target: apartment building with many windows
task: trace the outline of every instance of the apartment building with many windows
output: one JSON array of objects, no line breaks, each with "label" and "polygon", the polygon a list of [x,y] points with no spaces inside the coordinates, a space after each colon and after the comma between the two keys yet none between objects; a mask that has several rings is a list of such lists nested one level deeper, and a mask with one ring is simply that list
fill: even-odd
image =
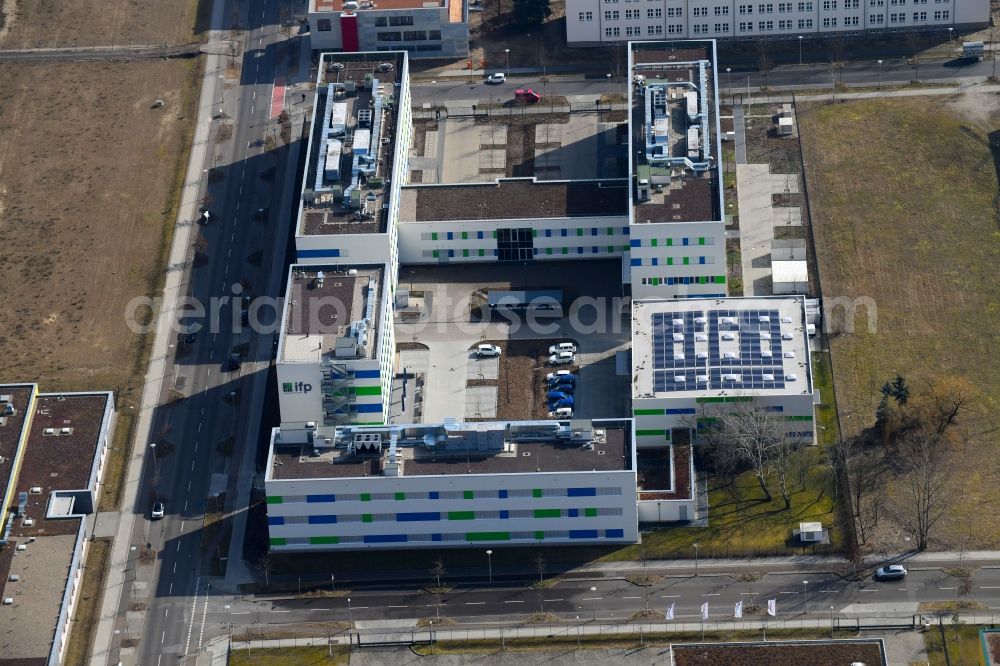
[{"label": "apartment building with many windows", "polygon": [[312,50],[353,52],[406,51],[413,58],[461,57],[468,55],[469,17],[465,0],[309,0],[310,41]]},{"label": "apartment building with many windows", "polygon": [[800,35],[809,36],[902,30],[973,29],[987,25],[990,17],[990,0],[790,0],[786,2],[738,0],[725,1],[713,0],[566,0],[567,43],[571,45],[587,46],[613,42],[664,39],[710,39],[796,38]]}]

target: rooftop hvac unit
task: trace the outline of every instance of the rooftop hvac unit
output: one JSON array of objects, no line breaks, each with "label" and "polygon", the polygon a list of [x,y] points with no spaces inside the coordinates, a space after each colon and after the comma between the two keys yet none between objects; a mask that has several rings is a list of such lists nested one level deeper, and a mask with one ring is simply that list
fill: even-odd
[{"label": "rooftop hvac unit", "polygon": [[43,432],[43,436],[48,436],[55,435],[55,429],[53,428],[45,428]]},{"label": "rooftop hvac unit", "polygon": [[9,394],[3,394],[1,395],[0,396],[0,403],[8,403],[12,402],[12,396]]},{"label": "rooftop hvac unit", "polygon": [[71,427],[64,427],[60,429],[60,434],[64,435],[68,435],[72,434],[73,430]]},{"label": "rooftop hvac unit", "polygon": [[12,597],[5,597],[3,600],[3,605],[12,605],[14,601]]},{"label": "rooftop hvac unit", "polygon": [[8,580],[12,582],[17,582],[21,579],[20,578],[18,574],[10,574],[9,578]]},{"label": "rooftop hvac unit", "polygon": [[27,545],[25,544],[18,544],[16,548],[17,551],[26,551],[27,549]]},{"label": "rooftop hvac unit", "polygon": [[29,489],[29,493],[32,494],[41,494],[42,492],[42,488],[38,486],[34,486]]},{"label": "rooftop hvac unit", "polygon": [[25,518],[22,524],[26,527],[32,527],[34,524],[34,519],[30,518]]}]

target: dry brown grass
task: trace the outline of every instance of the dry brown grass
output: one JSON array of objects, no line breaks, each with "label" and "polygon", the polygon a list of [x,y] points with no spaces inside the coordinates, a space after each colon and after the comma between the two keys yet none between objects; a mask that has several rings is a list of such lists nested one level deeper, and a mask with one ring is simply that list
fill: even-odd
[{"label": "dry brown grass", "polygon": [[938,373],[963,376],[981,390],[977,406],[961,420],[969,433],[967,449],[954,459],[957,503],[932,535],[933,546],[995,547],[1000,541],[992,522],[972,519],[1000,499],[1000,476],[993,459],[1000,433],[997,398],[1000,394],[1000,357],[996,353],[996,324],[1000,311],[1000,285],[995,268],[1000,264],[1000,234],[997,230],[998,179],[989,142],[996,147],[1000,118],[993,100],[971,96],[952,98],[896,98],[798,106],[817,252],[825,299],[870,297],[877,305],[877,328],[870,332],[862,308],[853,333],[834,335],[831,344],[841,416],[848,435],[872,423],[881,383],[901,372],[914,387]]},{"label": "dry brown grass", "polygon": [[86,663],[90,650],[94,631],[100,614],[99,611],[105,585],[111,544],[110,539],[99,539],[90,543],[78,600],[72,624],[72,628],[65,655],[65,664],[79,664]]},{"label": "dry brown grass", "polygon": [[191,26],[195,23],[198,12],[204,17],[208,3],[197,0],[176,0],[169,2],[106,0],[75,0],[68,2],[45,0],[16,0],[2,3],[6,7],[13,6],[13,12],[6,19],[5,29],[0,36],[0,47],[7,49],[109,45],[185,43],[193,40]]}]

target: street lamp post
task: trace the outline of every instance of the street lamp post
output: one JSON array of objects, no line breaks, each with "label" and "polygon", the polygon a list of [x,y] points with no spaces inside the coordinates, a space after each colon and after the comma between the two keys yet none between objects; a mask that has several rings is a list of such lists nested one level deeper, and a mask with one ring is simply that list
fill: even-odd
[{"label": "street lamp post", "polygon": [[232,635],[231,614],[231,605],[227,603],[224,607],[227,612],[227,633],[231,642]]},{"label": "street lamp post", "polygon": [[331,593],[335,595],[335,574],[331,574],[330,578],[331,580]]},{"label": "street lamp post", "polygon": [[951,42],[953,38],[954,27],[950,27],[948,28],[949,34],[949,42]]},{"label": "street lamp post", "polygon": [[488,560],[489,579],[489,583],[492,584],[493,580],[492,573],[492,568],[491,557],[493,553],[492,549],[487,549],[486,552]]},{"label": "street lamp post", "polygon": [[808,581],[803,579],[803,588],[804,614],[808,614],[808,600],[807,591]]},{"label": "street lamp post", "polygon": [[596,586],[591,586],[592,598],[593,602],[594,620],[596,623],[597,619],[597,599],[596,594],[597,590]]},{"label": "street lamp post", "polygon": [[577,626],[577,638],[578,650],[581,646],[581,639],[580,634],[581,630],[580,625],[580,619],[578,615],[576,616]]},{"label": "street lamp post", "polygon": [[881,86],[882,74],[882,67],[883,61],[884,60],[881,59],[877,60],[878,66],[878,89],[880,90]]},{"label": "street lamp post", "polygon": [[692,544],[694,550],[695,560],[695,576],[698,577],[698,567],[699,553],[698,549],[699,547],[697,542]]},{"label": "street lamp post", "polygon": [[511,49],[508,48],[504,49],[506,58],[505,76],[509,76],[509,56],[510,50]]},{"label": "street lamp post", "polygon": [[834,639],[834,606],[830,604],[830,616],[831,636],[831,640]]},{"label": "street lamp post", "polygon": [[730,93],[731,102],[733,98],[733,93],[731,83],[731,67],[726,67],[727,79],[727,88]]},{"label": "street lamp post", "polygon": [[799,52],[799,64],[801,67],[802,63],[802,50],[803,36],[799,34],[798,38]]},{"label": "street lamp post", "polygon": [[353,627],[353,616],[351,604],[351,598],[347,597],[347,603],[349,615],[349,622]]}]

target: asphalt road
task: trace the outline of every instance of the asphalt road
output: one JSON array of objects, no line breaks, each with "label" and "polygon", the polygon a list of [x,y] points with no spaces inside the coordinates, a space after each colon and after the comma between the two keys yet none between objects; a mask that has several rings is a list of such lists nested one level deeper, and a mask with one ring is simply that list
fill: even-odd
[{"label": "asphalt road", "polygon": [[[766,74],[753,70],[735,68],[730,72],[719,70],[719,84],[725,91],[737,94],[745,92],[749,81],[750,93],[757,94],[765,83],[770,87],[806,87],[819,90],[830,86],[836,73],[838,83],[859,85],[904,84],[918,77],[921,82],[950,81],[966,77],[987,77],[995,73],[993,60],[969,61],[958,59],[921,61],[916,68],[904,59],[884,59],[881,65],[876,61],[845,62],[842,68],[832,70],[829,64],[788,65],[774,68]],[[489,85],[482,81],[468,83],[471,77],[441,77],[437,79],[422,78],[411,87],[413,105],[446,101],[454,103],[512,99],[516,88],[531,87],[544,97],[555,95],[580,95],[593,96],[595,100],[605,93],[623,93],[623,82],[619,79],[598,75],[561,74],[544,83],[538,74],[511,75],[505,84]]]},{"label": "asphalt road", "polygon": [[[218,168],[225,177],[210,188],[213,221],[203,228],[205,265],[188,267],[190,294],[206,304],[219,296],[237,300],[235,317],[232,303],[221,306],[218,329],[198,332],[195,343],[178,354],[174,345],[174,382],[166,382],[152,432],[170,443],[169,450],[152,455],[143,475],[143,489],[150,502],[157,496],[166,502],[166,516],[160,521],[137,520],[132,543],[149,543],[159,554],[150,588],[151,593],[137,659],[140,664],[176,663],[179,657],[197,649],[203,638],[205,604],[211,591],[202,570],[202,528],[207,510],[213,509],[209,494],[224,488],[230,464],[239,465],[239,447],[230,458],[217,451],[217,444],[234,435],[238,443],[243,418],[228,397],[255,367],[266,369],[269,359],[247,359],[241,371],[229,372],[224,365],[233,347],[251,341],[251,333],[234,331],[234,323],[239,325],[238,299],[232,286],[244,280],[263,290],[271,264],[269,250],[276,225],[256,220],[258,208],[269,208],[272,186],[261,176],[276,165],[273,157],[265,152],[265,134],[275,126],[268,126],[275,72],[278,13],[276,0],[249,0],[240,6],[249,28],[243,33],[243,64],[240,85],[226,92],[225,110],[234,132],[216,165],[211,149],[205,169]],[[248,263],[248,255],[263,249],[265,259],[258,268]],[[277,184],[284,175],[280,169],[268,179]],[[178,402],[173,387],[189,397]]]},{"label": "asphalt road", "polygon": [[[775,598],[779,620],[806,614],[828,616],[832,612],[840,618],[876,613],[907,617],[917,612],[917,602],[958,600],[958,580],[938,569],[913,571],[901,582],[876,582],[870,578],[855,583],[830,573],[810,572],[768,574],[756,582],[739,582],[732,574],[669,577],[650,587],[636,586],[622,579],[562,582],[548,589],[532,590],[522,586],[474,586],[458,588],[440,595],[440,600],[423,590],[340,590],[341,596],[324,598],[235,600],[208,604],[207,621],[211,633],[221,634],[229,621],[238,633],[243,626],[345,620],[357,622],[399,620],[399,627],[406,627],[406,620],[443,616],[469,623],[495,621],[505,615],[510,622],[543,611],[569,621],[578,617],[606,621],[623,621],[645,607],[662,611],[673,602],[676,619],[698,620],[702,603],[709,602],[710,620],[731,619],[736,601],[765,607],[767,599]],[[974,576],[973,598],[993,609],[1000,610],[1000,569],[980,569]]]}]

